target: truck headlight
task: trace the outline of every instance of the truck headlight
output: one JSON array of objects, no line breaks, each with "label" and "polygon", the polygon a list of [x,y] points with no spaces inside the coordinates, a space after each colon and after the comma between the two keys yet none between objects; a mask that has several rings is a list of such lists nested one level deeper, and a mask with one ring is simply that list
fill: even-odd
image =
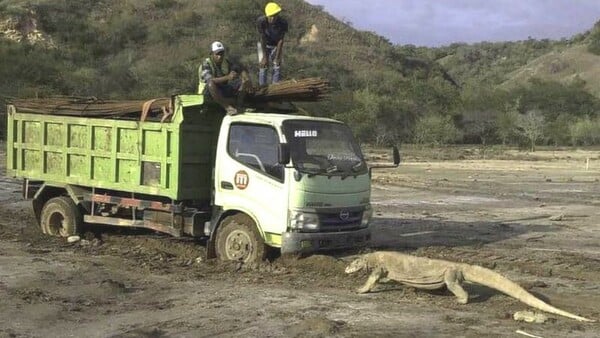
[{"label": "truck headlight", "polygon": [[292,230],[303,231],[301,230],[308,231],[315,231],[319,229],[319,220],[316,214],[312,213],[308,213],[300,211],[290,210],[289,223],[289,228]]},{"label": "truck headlight", "polygon": [[361,223],[361,227],[367,227],[371,220],[373,212],[373,210],[371,206],[367,206],[363,212]]}]

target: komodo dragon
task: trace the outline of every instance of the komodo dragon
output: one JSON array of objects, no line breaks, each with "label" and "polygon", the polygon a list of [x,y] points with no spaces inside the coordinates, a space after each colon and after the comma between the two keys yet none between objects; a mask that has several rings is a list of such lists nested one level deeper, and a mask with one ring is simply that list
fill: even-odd
[{"label": "komodo dragon", "polygon": [[379,251],[363,255],[349,264],[345,269],[345,273],[353,273],[365,269],[372,272],[365,284],[356,291],[360,293],[367,293],[372,290],[378,281],[391,280],[420,289],[434,290],[445,286],[457,297],[459,303],[464,304],[468,303],[468,293],[460,286],[463,281],[480,284],[502,292],[530,306],[540,310],[574,319],[579,321],[594,322],[593,320],[572,314],[554,307],[537,298],[517,284],[491,270],[478,266],[413,256],[396,252]]}]

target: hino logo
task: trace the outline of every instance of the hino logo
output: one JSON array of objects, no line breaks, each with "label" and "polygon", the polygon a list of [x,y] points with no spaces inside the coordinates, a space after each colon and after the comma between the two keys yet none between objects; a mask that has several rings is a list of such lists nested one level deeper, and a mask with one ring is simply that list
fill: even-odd
[{"label": "hino logo", "polygon": [[345,210],[342,210],[339,215],[339,218],[342,220],[346,220],[348,219],[350,215],[349,211]]}]

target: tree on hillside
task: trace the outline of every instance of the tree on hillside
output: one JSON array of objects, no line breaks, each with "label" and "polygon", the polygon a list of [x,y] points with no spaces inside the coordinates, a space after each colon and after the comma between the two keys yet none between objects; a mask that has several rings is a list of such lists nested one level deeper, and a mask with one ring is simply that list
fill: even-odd
[{"label": "tree on hillside", "polygon": [[485,146],[487,144],[494,141],[497,135],[497,119],[499,114],[503,111],[506,93],[503,91],[496,90],[489,86],[482,85],[478,86],[468,85],[461,91],[461,96],[463,107],[461,128],[464,132],[464,137],[463,141],[469,143],[480,143]]},{"label": "tree on hillside", "polygon": [[381,98],[367,89],[354,91],[353,100],[355,103],[355,107],[349,111],[345,111],[341,113],[334,115],[334,118],[339,119],[347,123],[351,128],[354,134],[359,140],[361,142],[370,142],[374,140],[376,128],[376,117],[381,108]]},{"label": "tree on hillside", "polygon": [[408,100],[402,99],[397,97],[383,96],[382,104],[382,108],[376,116],[376,130],[375,143],[378,145],[392,145],[410,140],[413,128],[417,119],[415,104]]},{"label": "tree on hillside", "polygon": [[544,132],[544,116],[540,111],[536,110],[529,110],[525,115],[520,115],[517,121],[518,131],[525,137],[529,140],[530,144],[530,149],[534,153],[536,142],[543,138]]},{"label": "tree on hillside", "polygon": [[569,130],[571,135],[571,141],[573,146],[582,145],[586,146],[591,145],[600,144],[600,118],[591,119],[587,117],[586,118],[582,118],[576,121],[569,126]]},{"label": "tree on hillside", "polygon": [[518,99],[514,102],[506,105],[504,111],[500,112],[496,118],[496,125],[497,131],[496,131],[502,142],[502,145],[507,145],[509,139],[510,139],[516,134],[517,130],[517,123],[519,116],[519,112],[520,100]]},{"label": "tree on hillside", "polygon": [[600,21],[598,21],[594,26],[588,39],[588,51],[593,54],[600,55]]},{"label": "tree on hillside", "polygon": [[547,140],[548,144],[551,144],[555,146],[564,145],[570,144],[572,139],[570,129],[573,123],[574,118],[570,113],[565,112],[560,114],[554,121],[546,121],[544,129],[544,134]]},{"label": "tree on hillside", "polygon": [[446,115],[446,116],[438,114],[430,114],[417,121],[414,133],[414,142],[418,144],[423,144],[435,146],[439,146],[453,142],[457,140],[461,137],[461,131],[455,126],[451,116]]},{"label": "tree on hillside", "polygon": [[372,142],[378,145],[389,145],[409,140],[415,122],[417,118],[415,113],[416,109],[413,103],[409,100],[395,96],[389,95],[382,95],[380,91],[375,91],[368,88],[354,91],[352,97],[351,102],[340,102],[337,107],[330,107],[334,111],[338,111],[332,117],[346,122],[352,129],[357,138],[362,142]]},{"label": "tree on hillside", "polygon": [[226,26],[235,23],[235,33],[227,41],[227,45],[239,44],[245,48],[250,48],[254,47],[258,37],[255,26],[256,20],[263,12],[264,2],[256,0],[246,0],[242,1],[236,0],[220,0],[216,5],[216,12],[217,24]]},{"label": "tree on hillside", "polygon": [[562,113],[567,112],[577,117],[597,115],[600,111],[600,101],[582,87],[581,81],[575,81],[570,84],[564,84],[557,82],[544,80],[536,78],[530,78],[527,85],[516,88],[511,91],[511,95],[520,98],[520,105],[519,110],[522,112],[532,110],[538,110],[542,112],[547,121],[553,121]]},{"label": "tree on hillside", "polygon": [[[480,112],[480,118],[473,119],[468,121],[464,124],[464,133],[467,134],[468,132],[468,139],[474,140],[479,142],[484,147],[488,145],[489,141],[494,139],[496,134],[496,121],[492,118],[485,118],[486,116],[490,117],[494,115],[494,112],[488,111]],[[471,140],[466,140],[464,141],[468,142]],[[475,139],[478,138],[479,140]]]}]

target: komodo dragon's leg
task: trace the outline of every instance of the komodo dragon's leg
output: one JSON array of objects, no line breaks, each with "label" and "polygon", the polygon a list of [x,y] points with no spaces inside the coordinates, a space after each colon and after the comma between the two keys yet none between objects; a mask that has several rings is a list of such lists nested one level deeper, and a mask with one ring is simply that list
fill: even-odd
[{"label": "komodo dragon's leg", "polygon": [[469,295],[463,288],[461,284],[464,279],[461,272],[459,270],[451,268],[445,271],[444,276],[444,281],[449,291],[453,293],[457,297],[459,304],[467,304]]},{"label": "komodo dragon's leg", "polygon": [[364,285],[358,289],[357,290],[358,293],[367,293],[371,291],[380,279],[384,277],[385,273],[383,268],[375,268],[369,277]]}]

